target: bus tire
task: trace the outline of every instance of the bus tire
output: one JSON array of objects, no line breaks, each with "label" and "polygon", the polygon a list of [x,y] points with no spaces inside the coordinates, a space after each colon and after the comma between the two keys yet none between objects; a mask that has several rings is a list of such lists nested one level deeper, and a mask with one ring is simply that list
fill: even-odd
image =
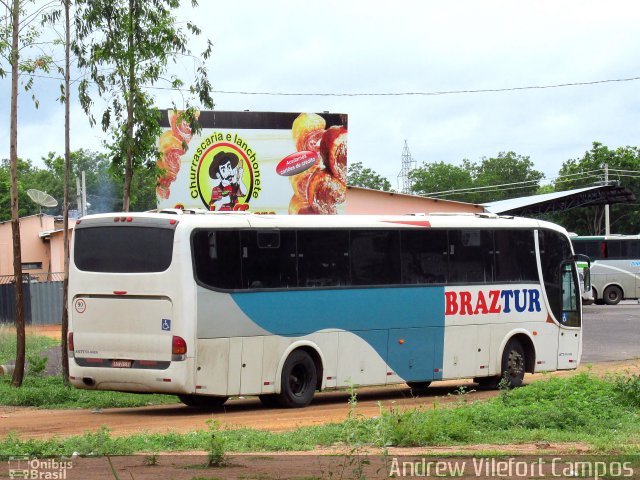
[{"label": "bus tire", "polygon": [[312,400],[316,389],[317,379],[317,371],[314,361],[308,353],[300,349],[292,352],[284,363],[281,376],[281,393],[276,396],[278,403],[282,406],[288,408],[299,408],[307,406]]},{"label": "bus tire", "polygon": [[526,366],[525,350],[517,339],[512,339],[508,341],[503,352],[502,361],[502,371],[500,383],[504,385],[507,388],[511,388],[520,387],[523,382]]},{"label": "bus tire", "polygon": [[228,396],[210,396],[200,395],[186,394],[182,394],[177,396],[182,403],[190,407],[195,408],[208,409],[219,408],[228,400]]},{"label": "bus tire", "polygon": [[621,301],[623,296],[622,291],[619,287],[614,285],[610,285],[604,290],[603,294],[603,298],[604,302],[608,305],[617,305]]},{"label": "bus tire", "polygon": [[431,383],[431,381],[424,381],[422,382],[407,382],[407,384],[414,393],[419,393],[423,392],[427,390]]}]

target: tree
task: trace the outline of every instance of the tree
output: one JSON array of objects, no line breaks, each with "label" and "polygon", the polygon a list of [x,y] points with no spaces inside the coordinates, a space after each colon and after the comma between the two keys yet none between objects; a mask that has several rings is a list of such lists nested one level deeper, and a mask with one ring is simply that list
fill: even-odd
[{"label": "tree", "polygon": [[[412,191],[417,194],[422,195],[429,196],[437,193],[470,188],[473,184],[473,180],[471,176],[471,172],[465,168],[443,162],[433,162],[435,163],[426,164],[410,172],[410,177],[412,181]],[[453,195],[452,200],[461,200],[461,196]]]},{"label": "tree", "polygon": [[348,167],[347,184],[351,186],[355,186],[384,191],[392,191],[391,184],[388,180],[371,169],[363,167],[362,162],[350,163]]},{"label": "tree", "polygon": [[[9,154],[11,219],[13,252],[13,267],[15,279],[16,322],[17,348],[15,368],[12,379],[12,385],[18,387],[22,385],[24,375],[25,357],[25,323],[23,305],[22,264],[19,220],[18,157],[17,147],[18,131],[18,77],[20,72],[26,74],[28,79],[25,85],[26,90],[30,89],[33,83],[33,74],[40,69],[47,70],[51,57],[44,55],[37,55],[32,59],[21,60],[21,52],[26,49],[31,49],[35,45],[39,32],[32,22],[41,15],[48,5],[41,5],[33,12],[27,14],[23,8],[20,0],[0,0],[0,5],[4,6],[7,13],[5,18],[6,22],[0,30],[0,53],[4,59],[8,61],[11,76]],[[0,75],[4,77],[5,69],[0,67]]]},{"label": "tree", "polygon": [[[171,12],[180,6],[180,0],[78,0],[77,5],[76,23],[77,39],[73,49],[80,68],[88,69],[91,81],[95,83],[98,95],[109,99],[108,105],[102,113],[101,122],[102,130],[110,132],[112,138],[107,145],[113,165],[123,172],[123,210],[128,211],[131,206],[131,189],[134,172],[138,167],[154,163],[158,155],[156,143],[161,130],[159,112],[153,104],[153,97],[144,90],[162,81],[167,70],[169,61],[192,54],[187,46],[187,36],[181,28],[177,28]],[[196,79],[190,90],[206,108],[212,108],[211,88],[204,63],[196,62]],[[84,78],[79,87],[81,104],[93,123],[90,81]],[[195,124],[195,114],[191,105],[187,105],[185,120]],[[186,23],[189,34],[196,36],[202,32],[193,23]],[[171,88],[181,88],[184,82],[174,76],[170,82]],[[211,42],[207,41],[207,47],[201,55],[202,60],[207,60],[211,53]],[[196,0],[192,0],[192,5],[197,6]]]},{"label": "tree", "polygon": [[[598,142],[593,142],[591,149],[584,154],[581,158],[568,160],[564,162],[559,172],[559,177],[554,183],[556,192],[602,184],[604,180],[604,165],[607,164],[610,170],[609,179],[617,182],[634,193],[636,198],[640,198],[640,153],[639,147],[625,146],[613,150]],[[550,219],[565,226],[568,230],[585,235],[591,234],[596,235],[604,233],[604,206],[594,206],[549,215]],[[610,207],[611,228],[613,232],[621,234],[637,234],[640,230],[640,212],[636,204],[615,204]]]},{"label": "tree", "polygon": [[[39,174],[39,170],[33,166],[31,162],[27,160],[26,161],[18,158],[16,162],[17,191],[18,203],[18,218],[38,213],[38,207],[27,195],[26,191],[31,188],[41,188],[38,182]],[[0,162],[0,205],[11,206],[11,164],[9,160],[5,159]],[[0,210],[0,221],[6,221],[11,219],[11,209],[5,210]]]},{"label": "tree", "polygon": [[512,152],[501,152],[495,157],[483,157],[480,163],[474,163],[467,159],[463,160],[462,166],[457,166],[440,162],[425,165],[411,172],[415,192],[427,196],[436,196],[461,201],[480,204],[505,199],[535,194],[539,188],[539,181],[544,177],[543,173],[533,169],[533,164],[527,156],[522,156]]},{"label": "tree", "polygon": [[539,188],[539,181],[545,177],[543,173],[534,169],[534,165],[528,156],[522,156],[511,151],[507,152],[501,152],[495,157],[484,158],[478,165],[472,164],[472,169],[474,180],[474,187],[487,187],[472,194],[473,203],[485,203],[512,198],[527,196],[536,194]]}]

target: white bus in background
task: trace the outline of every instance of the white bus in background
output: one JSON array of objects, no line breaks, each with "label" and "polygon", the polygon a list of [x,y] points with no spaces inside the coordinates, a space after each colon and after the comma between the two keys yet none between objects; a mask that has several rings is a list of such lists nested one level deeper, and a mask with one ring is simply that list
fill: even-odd
[{"label": "white bus in background", "polygon": [[591,277],[593,300],[599,303],[605,303],[609,305],[616,305],[623,299],[635,299],[640,297],[640,235],[610,235],[608,236],[575,236],[571,237],[574,249],[578,253],[588,256],[591,261]]},{"label": "white bus in background", "polygon": [[439,379],[475,378],[480,385],[495,386],[502,378],[513,387],[521,384],[525,373],[577,368],[581,353],[581,306],[576,263],[566,231],[556,225],[535,220],[482,215],[376,216],[279,216],[236,213],[173,212],[94,215],[82,218],[75,226],[69,280],[69,348],[71,381],[77,388],[175,394],[188,406],[219,406],[231,396],[257,394],[264,404],[298,408],[309,404],[317,390],[404,383],[418,390]]}]

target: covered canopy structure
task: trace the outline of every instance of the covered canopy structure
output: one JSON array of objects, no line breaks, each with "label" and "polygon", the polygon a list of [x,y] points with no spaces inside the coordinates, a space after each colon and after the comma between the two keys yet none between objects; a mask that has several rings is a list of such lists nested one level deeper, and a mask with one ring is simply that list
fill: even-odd
[{"label": "covered canopy structure", "polygon": [[486,210],[490,213],[523,216],[533,216],[546,213],[564,211],[576,208],[610,204],[635,202],[636,197],[629,189],[616,185],[604,185],[531,196],[510,199],[483,204]]}]

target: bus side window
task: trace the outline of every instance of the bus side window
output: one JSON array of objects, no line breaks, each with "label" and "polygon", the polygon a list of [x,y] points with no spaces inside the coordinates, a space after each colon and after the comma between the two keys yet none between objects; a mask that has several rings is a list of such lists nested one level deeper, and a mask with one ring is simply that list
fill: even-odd
[{"label": "bus side window", "polygon": [[312,230],[300,229],[297,234],[298,248],[298,270],[300,287],[321,287],[349,285],[349,232],[345,230]]},{"label": "bus side window", "polygon": [[242,287],[249,289],[274,288],[290,288],[297,287],[296,257],[296,236],[293,230],[269,231],[249,230],[241,233],[243,251],[242,260]]},{"label": "bus side window", "polygon": [[193,258],[196,278],[200,282],[210,287],[226,289],[236,289],[241,288],[241,253],[239,237],[239,232],[228,230],[217,231],[205,230],[199,230],[194,233],[192,241]]},{"label": "bus side window", "polygon": [[443,230],[409,230],[401,232],[401,256],[402,284],[423,284],[446,283],[448,270],[447,253],[447,232]]},{"label": "bus side window", "polygon": [[492,282],[494,278],[493,232],[488,230],[449,230],[449,281],[455,283],[485,283]]},{"label": "bus side window", "polygon": [[538,282],[538,274],[533,230],[496,230],[494,236],[495,242],[496,282],[533,281]]},{"label": "bus side window", "polygon": [[400,284],[400,264],[399,231],[374,230],[351,230],[350,249],[351,271],[353,285],[379,285]]}]

